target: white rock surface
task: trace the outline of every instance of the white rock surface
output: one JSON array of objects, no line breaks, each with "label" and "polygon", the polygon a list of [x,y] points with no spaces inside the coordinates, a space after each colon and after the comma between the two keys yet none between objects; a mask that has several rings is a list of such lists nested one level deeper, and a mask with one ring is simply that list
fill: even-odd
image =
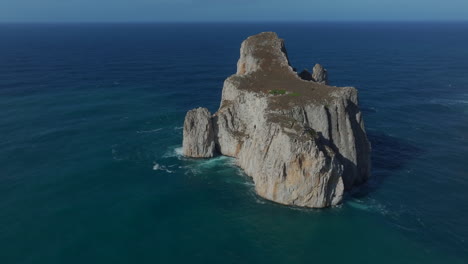
[{"label": "white rock surface", "polygon": [[315,82],[328,85],[328,74],[327,70],[324,69],[322,65],[318,64],[316,64],[313,68],[312,78]]},{"label": "white rock surface", "polygon": [[215,151],[215,147],[213,126],[211,114],[208,109],[199,107],[199,108],[191,110],[187,113],[184,124],[183,137],[183,155],[196,158],[209,158],[214,156]]},{"label": "white rock surface", "polygon": [[211,157],[216,149],[219,154],[236,157],[238,164],[254,180],[256,192],[262,197],[282,204],[316,208],[321,208],[335,205],[341,202],[345,190],[365,181],[370,175],[370,145],[367,139],[361,114],[358,107],[357,90],[351,87],[342,88],[327,86],[303,80],[294,72],[289,63],[283,40],[279,39],[275,33],[265,32],[248,38],[243,42],[237,72],[225,81],[219,110],[211,118],[207,109],[199,108],[188,112],[184,126],[184,155],[191,157]]}]

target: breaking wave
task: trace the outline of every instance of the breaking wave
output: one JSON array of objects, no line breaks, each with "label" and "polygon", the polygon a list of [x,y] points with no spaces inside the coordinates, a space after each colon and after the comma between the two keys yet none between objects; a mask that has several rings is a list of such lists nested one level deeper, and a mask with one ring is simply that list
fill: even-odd
[{"label": "breaking wave", "polygon": [[162,130],[162,128],[156,128],[158,129],[149,130],[145,130],[137,131],[136,133],[140,134],[147,133],[154,133]]},{"label": "breaking wave", "polygon": [[356,199],[351,199],[347,201],[344,201],[345,205],[347,205],[353,208],[358,210],[376,213],[379,213],[383,215],[387,215],[390,213],[384,205],[380,203],[373,199],[360,199],[354,198]]},{"label": "breaking wave", "polygon": [[155,163],[153,167],[153,170],[158,171],[158,170],[161,171],[166,171],[168,173],[173,173],[174,171],[169,170],[165,165],[161,165],[157,163]]},{"label": "breaking wave", "polygon": [[161,157],[166,158],[176,157],[180,159],[183,157],[183,150],[181,146],[173,146]]}]

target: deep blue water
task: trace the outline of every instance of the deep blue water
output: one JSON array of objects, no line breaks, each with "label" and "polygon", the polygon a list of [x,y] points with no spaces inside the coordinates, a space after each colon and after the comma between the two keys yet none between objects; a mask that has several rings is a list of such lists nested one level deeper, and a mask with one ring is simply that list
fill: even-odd
[{"label": "deep blue water", "polygon": [[[0,263],[386,263],[468,263],[468,23],[435,23],[271,24],[210,24],[0,25]],[[348,196],[342,206],[323,210],[309,210],[285,207],[260,199],[255,195],[251,181],[227,158],[199,161],[183,159],[178,153],[182,138],[181,128],[186,111],[197,106],[207,106],[214,113],[219,104],[223,80],[235,71],[241,41],[248,36],[263,31],[275,31],[285,39],[291,61],[299,69],[310,68],[318,62],[327,67],[332,85],[357,87],[367,129],[373,148],[373,178],[368,184]]]}]

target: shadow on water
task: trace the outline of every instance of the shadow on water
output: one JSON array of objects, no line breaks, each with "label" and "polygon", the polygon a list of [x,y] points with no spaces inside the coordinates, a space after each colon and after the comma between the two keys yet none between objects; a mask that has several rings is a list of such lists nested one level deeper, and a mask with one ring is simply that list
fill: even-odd
[{"label": "shadow on water", "polygon": [[368,131],[368,138],[371,143],[372,149],[372,160],[371,177],[369,181],[354,190],[351,194],[351,198],[362,198],[380,187],[387,177],[391,176],[395,172],[404,168],[409,161],[423,154],[424,150],[402,139],[379,132],[374,132]]}]

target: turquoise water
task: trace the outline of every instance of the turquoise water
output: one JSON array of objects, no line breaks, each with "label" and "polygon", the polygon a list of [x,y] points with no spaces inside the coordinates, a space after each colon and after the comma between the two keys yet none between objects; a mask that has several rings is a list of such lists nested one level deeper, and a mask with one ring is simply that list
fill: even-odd
[{"label": "turquoise water", "polygon": [[[468,174],[468,24],[331,24],[214,24],[0,25],[0,263],[337,263],[468,263]],[[235,166],[233,159],[222,157],[210,160],[190,160],[180,156],[183,120],[187,109],[205,105],[213,112],[218,108],[223,80],[234,72],[241,41],[247,36],[271,29],[285,39],[291,61],[299,70],[319,62],[328,68],[332,85],[358,87],[367,130],[373,147],[373,178],[369,183],[349,195],[341,206],[324,210],[311,210],[285,207],[264,200],[255,195],[252,181]]]}]

